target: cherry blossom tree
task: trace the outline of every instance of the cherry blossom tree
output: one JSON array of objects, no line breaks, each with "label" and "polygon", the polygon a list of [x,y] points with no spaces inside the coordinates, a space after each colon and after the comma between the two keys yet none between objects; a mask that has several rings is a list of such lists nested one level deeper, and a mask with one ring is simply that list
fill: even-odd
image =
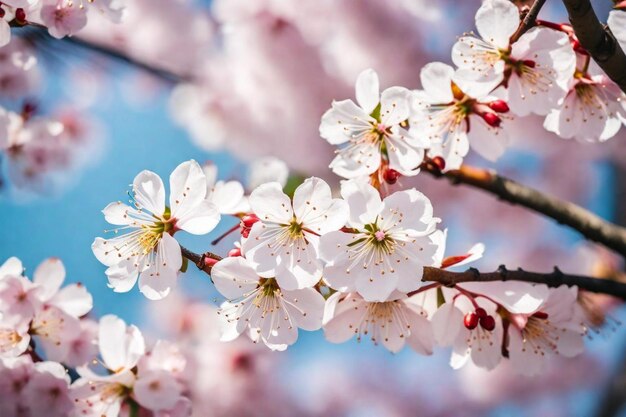
[{"label": "cherry blossom tree", "polygon": [[[427,408],[393,408],[384,388],[346,377],[327,363],[318,366],[323,386],[334,377],[350,389],[384,405],[380,415],[458,415],[458,410],[480,416],[486,409],[467,407],[462,398],[489,400],[520,389],[522,377],[565,379],[561,368],[583,369],[575,380],[590,378],[584,356],[591,337],[618,323],[609,313],[626,298],[622,259],[626,254],[626,221],[620,212],[613,223],[572,201],[594,189],[585,179],[592,162],[603,157],[622,167],[626,98],[626,2],[614,2],[604,26],[588,0],[532,1],[487,0],[470,2],[473,18],[453,22],[469,30],[435,53],[424,46],[429,32],[415,29],[418,21],[432,29],[455,20],[445,14],[449,2],[404,1],[274,1],[214,0],[211,14],[196,13],[192,2],[101,0],[13,0],[0,2],[0,97],[0,145],[4,183],[10,198],[21,192],[42,196],[77,174],[98,151],[95,122],[83,108],[44,109],[31,97],[41,89],[45,53],[57,45],[124,62],[171,92],[170,115],[204,149],[226,148],[250,164],[247,180],[226,178],[218,166],[189,159],[171,170],[168,191],[160,175],[138,166],[126,202],[102,201],[104,220],[113,226],[105,238],[93,235],[92,254],[103,266],[100,277],[114,293],[131,292],[135,286],[151,303],[152,314],[170,339],[158,338],[110,313],[97,318],[91,311],[98,302],[82,283],[63,284],[67,272],[61,259],[47,258],[31,273],[12,255],[0,267],[0,416],[180,417],[214,415],[349,415],[349,395],[327,391],[316,408],[288,395],[274,380],[277,357],[294,348],[306,332],[317,332],[333,345],[368,340],[392,353],[410,349],[415,358],[449,349],[449,366],[469,381],[489,370],[508,388],[464,389],[457,380],[458,399],[447,408],[431,399]],[[548,192],[540,178],[535,188],[471,161],[507,167],[512,150],[525,147],[545,152]],[[537,247],[546,233],[540,224],[522,219],[527,213],[540,214],[595,245],[557,255]],[[217,297],[200,302],[185,298],[177,288],[196,268]],[[500,244],[469,242],[470,250],[454,252],[460,223],[471,231],[499,230]],[[520,250],[502,259],[502,244],[519,234],[541,253]],[[514,210],[473,205],[476,189],[514,205]],[[602,416],[621,406],[619,389],[608,390]],[[207,237],[204,245],[193,251],[179,232]],[[531,272],[536,264],[523,262],[537,258],[553,263],[553,272]],[[547,18],[550,3],[562,3],[568,15]],[[560,258],[574,259],[575,273],[564,273]],[[492,266],[489,270],[462,266],[474,262]],[[445,179],[463,190],[451,192]]]}]

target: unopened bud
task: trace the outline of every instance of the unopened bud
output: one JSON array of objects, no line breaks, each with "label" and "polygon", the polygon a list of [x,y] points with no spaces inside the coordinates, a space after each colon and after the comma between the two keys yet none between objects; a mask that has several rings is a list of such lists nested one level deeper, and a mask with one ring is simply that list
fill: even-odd
[{"label": "unopened bud", "polygon": [[496,128],[500,126],[502,120],[501,119],[497,114],[488,112],[486,113],[481,114],[481,116],[489,126],[493,127],[497,127]]},{"label": "unopened bud", "polygon": [[474,313],[467,313],[464,317],[464,323],[465,327],[469,330],[474,330],[477,326],[479,321],[479,317]]},{"label": "unopened bud", "polygon": [[496,100],[489,103],[488,104],[489,107],[493,110],[498,113],[505,113],[509,111],[509,107],[507,103],[505,101],[501,100]]},{"label": "unopened bud", "polygon": [[241,223],[243,227],[247,228],[251,228],[255,223],[259,221],[259,218],[254,214],[246,214],[248,215],[244,215],[241,219]]},{"label": "unopened bud", "polygon": [[487,314],[486,310],[480,307],[478,307],[477,309],[476,307],[475,314],[480,318],[482,318],[487,316]]},{"label": "unopened bud", "polygon": [[482,328],[488,331],[492,331],[495,329],[496,323],[494,317],[490,315],[486,315],[488,316],[481,317],[480,320],[480,324]]},{"label": "unopened bud", "polygon": [[238,257],[242,255],[241,250],[240,248],[233,248],[228,252],[228,256],[231,257]]},{"label": "unopened bud", "polygon": [[17,8],[15,12],[15,17],[16,21],[20,24],[26,24],[26,14],[23,8]]},{"label": "unopened bud", "polygon": [[0,18],[3,18],[4,17],[6,12],[5,11],[4,9],[0,7]]},{"label": "unopened bud", "polygon": [[440,156],[435,156],[437,157],[432,158],[432,161],[435,166],[441,171],[443,171],[445,168],[446,164],[444,159]]},{"label": "unopened bud", "polygon": [[389,184],[395,184],[401,175],[400,173],[393,169],[386,169],[384,172],[383,177],[385,181]]}]

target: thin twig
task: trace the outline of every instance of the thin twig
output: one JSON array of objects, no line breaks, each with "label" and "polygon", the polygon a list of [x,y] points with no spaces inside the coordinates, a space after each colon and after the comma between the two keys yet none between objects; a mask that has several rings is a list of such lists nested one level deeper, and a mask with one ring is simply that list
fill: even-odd
[{"label": "thin twig", "polygon": [[523,34],[536,25],[536,22],[539,12],[546,2],[546,0],[535,0],[529,11],[526,14],[522,22],[516,32],[510,37],[510,42],[513,43],[519,39]]},{"label": "thin twig", "polygon": [[[552,273],[542,273],[530,272],[519,269],[512,271],[507,270],[504,266],[500,266],[497,271],[488,273],[481,273],[472,267],[464,272],[454,272],[432,267],[424,267],[422,281],[436,282],[448,287],[465,282],[481,282],[504,281],[510,280],[544,284],[550,287],[558,287],[562,285],[575,286],[587,291],[611,295],[619,298],[626,299],[626,284],[615,281],[585,276],[572,275],[563,273],[556,266]],[[210,252],[199,254],[193,252],[181,246],[182,255],[194,263],[200,269],[210,275],[211,269],[206,267],[206,259],[221,260],[220,256]]]},{"label": "thin twig", "polygon": [[608,27],[602,24],[598,19],[589,0],[562,0],[568,12],[570,22],[578,40],[585,49],[606,74],[612,80],[626,93],[626,55],[616,39]]},{"label": "thin twig", "polygon": [[589,211],[573,203],[551,196],[502,176],[490,170],[480,169],[464,165],[460,169],[442,173],[434,164],[428,163],[422,164],[422,171],[427,172],[437,178],[447,178],[454,184],[465,184],[485,191],[513,204],[517,204],[542,214],[555,220],[559,223],[568,226],[582,234],[585,238],[599,243],[626,257],[626,228],[618,226],[603,219]]}]

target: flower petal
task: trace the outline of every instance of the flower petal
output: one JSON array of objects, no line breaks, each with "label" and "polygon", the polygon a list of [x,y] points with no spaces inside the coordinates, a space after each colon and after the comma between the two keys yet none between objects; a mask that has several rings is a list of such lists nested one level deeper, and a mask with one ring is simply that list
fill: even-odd
[{"label": "flower petal", "polygon": [[380,99],[379,79],[375,71],[371,69],[366,69],[360,73],[356,81],[355,91],[356,95],[356,99],[361,108],[368,114],[372,113],[379,103]]},{"label": "flower petal", "polygon": [[134,197],[139,209],[145,209],[156,215],[162,215],[165,211],[165,192],[163,183],[160,177],[153,172],[145,170],[136,176],[133,182],[133,189]]},{"label": "flower petal", "polygon": [[205,200],[207,189],[207,183],[205,174],[199,164],[194,160],[190,160],[177,166],[170,176],[170,205],[172,218],[179,219],[188,217],[191,212],[195,212],[199,204]]},{"label": "flower petal", "polygon": [[39,294],[42,301],[47,301],[57,293],[61,286],[65,278],[66,272],[63,264],[59,258],[49,258],[40,264],[35,270],[34,275],[33,282],[40,286]]},{"label": "flower petal", "polygon": [[519,9],[514,4],[506,0],[486,0],[479,9],[475,17],[477,30],[484,40],[502,49],[506,49],[509,45],[509,39],[517,29],[520,23]]},{"label": "flower petal", "polygon": [[228,257],[216,263],[211,270],[211,276],[217,290],[225,297],[230,300],[238,299],[256,289],[259,284],[259,277],[249,260],[242,257]]}]

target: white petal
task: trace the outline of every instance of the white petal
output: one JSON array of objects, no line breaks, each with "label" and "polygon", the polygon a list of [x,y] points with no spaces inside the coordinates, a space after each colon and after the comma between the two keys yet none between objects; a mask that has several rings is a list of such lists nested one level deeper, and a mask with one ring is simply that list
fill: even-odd
[{"label": "white petal", "polygon": [[350,209],[349,224],[358,229],[362,229],[364,225],[373,223],[383,208],[380,196],[377,190],[366,182],[354,180],[355,181],[343,181],[341,187],[341,193],[345,201],[347,202]]},{"label": "white petal", "polygon": [[145,345],[143,337],[140,331],[134,326],[127,326],[123,320],[113,315],[106,315],[101,318],[99,322],[99,336],[98,336],[100,351],[103,361],[109,370],[116,371],[124,369],[129,369],[135,366],[140,357],[145,353]]},{"label": "white petal", "polygon": [[509,144],[509,138],[503,128],[495,128],[487,125],[485,121],[480,116],[470,116],[470,130],[468,134],[471,148],[489,161],[496,161],[505,151]]},{"label": "white petal", "polygon": [[[118,202],[111,203],[105,207],[102,211],[105,216],[105,220],[109,223],[115,225],[126,225],[135,224],[135,222],[141,222],[137,220],[137,210],[129,206],[118,201]],[[135,216],[128,215],[130,214],[135,214]]]},{"label": "white petal", "polygon": [[493,44],[500,48],[506,49],[509,45],[509,38],[517,29],[520,23],[519,10],[514,4],[506,0],[486,0],[476,14],[476,26],[481,37],[488,42]]},{"label": "white petal", "polygon": [[83,284],[71,284],[60,290],[49,302],[70,315],[77,318],[81,317],[88,313],[93,308],[93,299],[91,295],[87,290]]},{"label": "white petal", "polygon": [[429,355],[433,353],[434,340],[433,327],[427,318],[425,313],[422,315],[410,308],[411,312],[407,314],[407,318],[411,326],[410,330],[410,334],[407,340],[410,347],[416,352],[425,355]]},{"label": "white petal", "polygon": [[356,85],[355,89],[356,95],[356,99],[362,109],[368,114],[372,113],[373,111],[379,103],[380,99],[379,80],[376,72],[371,69],[367,69],[360,73],[356,81]]},{"label": "white petal", "polygon": [[620,10],[612,10],[609,14],[608,18],[607,23],[623,50],[626,50],[626,11]]},{"label": "white petal", "polygon": [[328,141],[331,145],[336,145],[344,143],[350,140],[352,135],[356,132],[366,131],[372,128],[370,123],[376,122],[373,118],[351,100],[345,100],[332,103],[332,108],[326,111],[321,119],[321,123],[319,128],[320,136]]},{"label": "white petal", "polygon": [[252,192],[249,198],[250,205],[253,211],[261,220],[271,222],[287,224],[291,222],[293,216],[293,212],[291,202],[288,196],[283,192],[280,184],[276,182],[262,184]]},{"label": "white petal", "polygon": [[176,218],[176,227],[192,234],[199,235],[207,234],[213,230],[219,222],[221,218],[218,208],[215,204],[204,199],[195,206],[184,212],[184,214]]},{"label": "white petal", "polygon": [[220,213],[225,214],[235,214],[247,211],[245,205],[247,205],[247,201],[244,196],[245,192],[242,184],[237,181],[229,181],[224,183],[220,181],[215,186],[213,189],[209,200],[216,205]]},{"label": "white petal", "polygon": [[35,270],[34,275],[33,282],[40,286],[39,293],[42,301],[46,301],[53,297],[57,293],[63,282],[66,274],[65,269],[60,259],[56,258],[49,258],[40,264]]},{"label": "white petal", "polygon": [[194,160],[190,160],[177,166],[170,176],[170,202],[171,214],[173,218],[178,219],[187,218],[191,212],[195,212],[199,204],[204,201],[207,190],[207,182],[203,171],[199,164]]},{"label": "white petal", "polygon": [[156,249],[157,251],[157,256],[155,260],[155,266],[159,268],[163,267],[168,268],[174,271],[178,271],[182,265],[182,255],[180,246],[174,237],[166,233],[164,233],[159,242]]},{"label": "white petal", "polygon": [[139,274],[139,288],[146,298],[153,300],[159,300],[166,297],[176,285],[177,277],[177,272],[168,267],[157,268],[155,264]]},{"label": "white petal", "polygon": [[133,182],[133,190],[135,199],[140,208],[144,208],[152,213],[156,215],[162,215],[165,210],[165,192],[163,183],[160,177],[153,172],[145,170],[136,176]]},{"label": "white petal", "polygon": [[253,267],[248,260],[242,257],[228,257],[216,263],[211,270],[211,276],[217,290],[226,298],[232,300],[236,299],[256,289],[259,283],[259,277]]},{"label": "white petal", "polygon": [[454,98],[453,96],[451,83],[454,73],[454,69],[449,65],[439,62],[433,62],[424,66],[420,72],[420,76],[422,87],[432,103],[442,104],[452,102]]},{"label": "white petal", "polygon": [[347,203],[341,200],[332,198],[331,189],[325,181],[315,177],[311,177],[304,181],[295,191],[293,201],[293,206],[296,217],[299,222],[303,223],[304,227],[320,235],[336,230],[344,226],[347,221],[348,215],[348,208]]},{"label": "white petal", "polygon": [[299,328],[310,331],[314,331],[321,328],[325,305],[325,301],[323,296],[313,288],[306,288],[301,290],[289,291],[283,291],[283,296],[287,311],[292,320],[296,323]]},{"label": "white petal", "polygon": [[[327,301],[324,316],[324,333],[327,340],[332,343],[342,343],[353,337],[358,329],[359,324],[363,323],[363,319],[367,311],[367,304],[360,297],[356,297],[352,295],[347,295],[340,293],[334,293]],[[347,297],[342,301],[337,301],[342,297]]]},{"label": "white petal", "polygon": [[401,87],[391,87],[384,91],[381,96],[381,110],[380,114],[382,123],[387,127],[390,127],[398,124],[408,119],[410,111],[409,108],[409,101],[410,93],[408,89]]},{"label": "white petal", "polygon": [[548,297],[550,292],[547,286],[540,284],[533,284],[515,281],[508,281],[504,282],[474,283],[463,283],[462,287],[470,291],[488,296],[491,299],[496,301],[512,313],[525,314],[533,314],[543,304]]},{"label": "white petal", "polygon": [[442,305],[433,315],[431,319],[434,335],[434,337],[438,344],[442,346],[448,346],[453,344],[457,337],[461,328],[463,321],[463,313],[450,302],[447,302]]},{"label": "white petal", "polygon": [[134,286],[137,281],[139,273],[138,267],[136,265],[136,259],[129,260],[125,260],[117,265],[110,266],[105,272],[108,279],[108,287],[113,289],[115,292],[119,292],[121,293],[130,291]]},{"label": "white petal", "polygon": [[9,275],[14,276],[18,276],[22,274],[23,270],[23,266],[21,262],[17,257],[11,257],[5,261],[0,268],[0,281],[4,277]]},{"label": "white petal", "polygon": [[[429,199],[422,193],[414,189],[407,189],[409,190],[399,191],[394,193],[383,200],[383,206],[381,214],[395,212],[402,213],[402,222],[401,227],[410,233],[421,235],[432,232],[432,226],[435,221],[433,217],[433,207]],[[387,228],[386,221],[381,221],[381,228]]]}]

